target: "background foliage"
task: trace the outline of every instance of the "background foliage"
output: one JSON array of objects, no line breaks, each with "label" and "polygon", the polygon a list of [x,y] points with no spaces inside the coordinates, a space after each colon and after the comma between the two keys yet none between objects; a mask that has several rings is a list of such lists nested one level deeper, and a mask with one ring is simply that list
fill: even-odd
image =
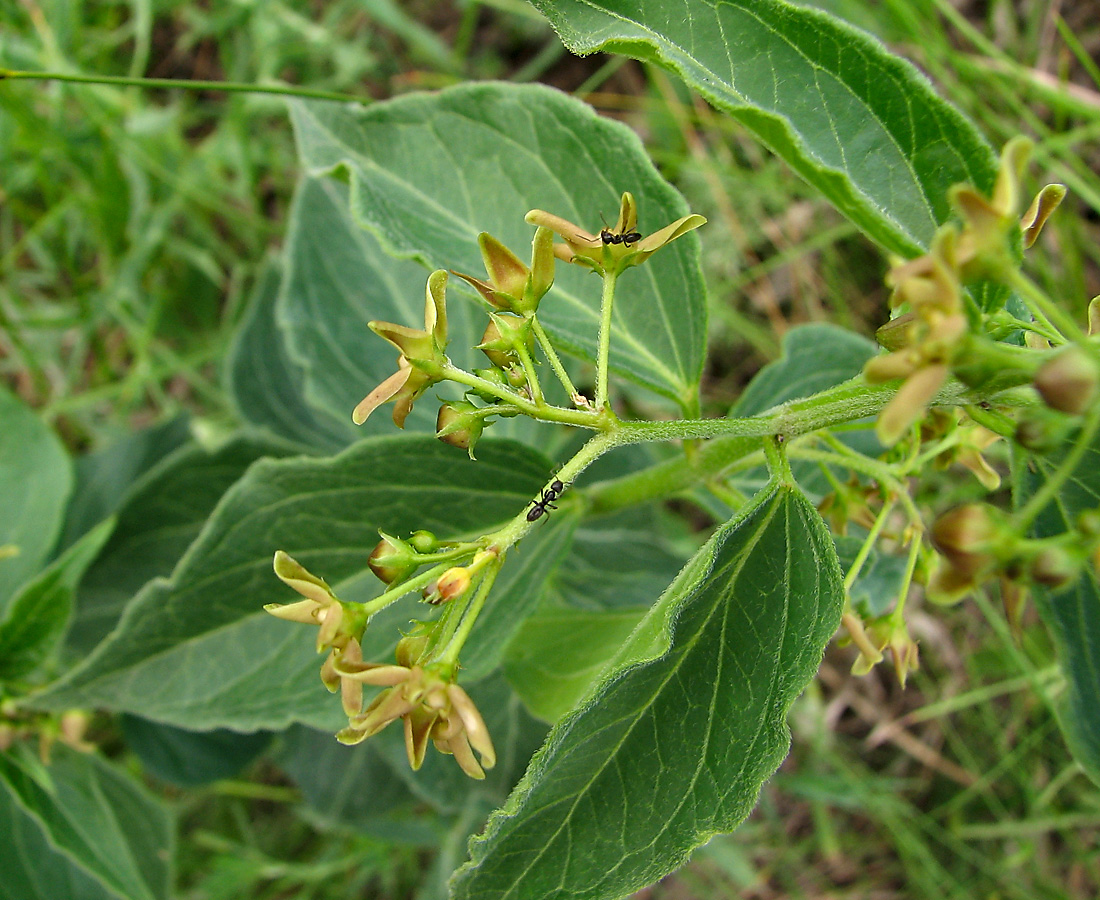
[{"label": "background foliage", "polygon": [[[309,458],[354,440],[345,411],[377,377],[365,356],[312,369],[310,291],[320,274],[286,269],[303,241],[354,233],[332,291],[362,303],[356,267],[384,263],[396,286],[422,278],[417,264],[386,259],[368,231],[319,229],[346,210],[340,183],[309,177],[293,193],[301,168],[283,101],[270,97],[47,84],[0,83],[0,369],[10,393],[0,396],[5,459],[20,460],[0,476],[5,503],[27,511],[39,549],[3,563],[9,590],[49,561],[33,588],[62,610],[77,602],[62,661],[81,659],[115,626],[124,603],[154,576],[168,576],[224,493],[259,456],[295,457],[286,477],[305,479],[327,463]],[[712,329],[703,385],[705,412],[726,413],[753,372],[796,338],[795,324],[830,321],[867,334],[884,319],[881,254],[800,179],[800,143],[773,121],[736,114],[738,102],[717,83],[703,93],[733,117],[722,116],[656,66],[602,56],[574,59],[533,8],[506,0],[459,3],[332,2],[307,16],[294,4],[26,3],[0,10],[0,65],[16,68],[263,82],[272,79],[382,98],[470,79],[541,80],[575,94],[638,131],[659,168],[711,223],[702,235]],[[58,708],[86,702],[155,716],[97,714],[88,733],[108,757],[146,783],[118,782],[114,767],[58,745],[47,775],[32,752],[6,756],[0,804],[9,840],[0,850],[6,896],[163,896],[171,880],[183,896],[441,896],[443,880],[465,857],[465,838],[503,798],[545,730],[497,677],[474,686],[514,755],[474,794],[443,765],[407,773],[395,742],[343,751],[324,733],[278,721],[216,721],[185,695],[159,696],[155,636],[137,632],[122,692],[91,659],[56,692]],[[850,651],[830,650],[819,680],[794,707],[794,751],[744,827],[707,845],[657,896],[923,896],[1094,897],[1100,796],[1058,740],[1051,643],[1031,619],[1017,641],[982,598],[946,615],[916,614],[925,669],[904,694],[885,676],[849,677]],[[1035,277],[1060,295],[1084,300],[1100,291],[1100,69],[1100,28],[1086,3],[832,2],[817,4],[875,33],[920,67],[997,144],[1023,129],[1037,138],[1037,178],[1065,182],[1072,194],[1033,260]],[[558,629],[614,603],[624,634],[699,543],[713,511],[681,505],[603,522],[552,521],[524,551],[524,562],[590,545],[611,533],[638,552],[599,598],[583,589],[593,561],[576,549],[525,629]],[[220,644],[227,692],[301,692],[302,709],[317,710],[312,651],[294,631],[232,609],[235,585],[223,584],[192,627]],[[831,198],[886,243],[904,249],[925,226],[874,223],[873,189],[847,196],[839,185]],[[558,694],[534,676],[522,699],[550,720],[568,708],[569,677],[601,662],[576,646]],[[627,395],[639,412],[668,409],[684,385],[627,358],[621,366],[650,390]],[[513,508],[541,483],[529,460],[510,461],[515,486],[487,479]],[[249,652],[285,642],[301,650],[301,670],[273,673]],[[536,666],[518,640],[504,662],[515,684]],[[401,322],[415,289],[369,299]],[[611,125],[603,166],[635,165]],[[175,867],[134,864],[170,846],[179,833]],[[267,427],[269,436],[223,441],[243,421]],[[144,848],[127,847],[125,823],[144,822]],[[355,542],[369,545],[372,523],[349,515]],[[295,334],[285,359],[271,353],[277,329]],[[225,502],[253,510],[247,480]],[[113,828],[119,837],[88,850],[88,834]],[[304,168],[316,171],[342,161],[306,153]],[[306,107],[294,107],[299,142],[310,127]],[[190,728],[267,726],[255,733],[180,730]],[[27,864],[47,852],[67,862],[52,869]],[[344,458],[375,467],[374,445]],[[945,477],[941,496],[961,500],[961,488]],[[702,360],[687,359],[678,371],[696,378]],[[784,150],[779,156],[762,149],[751,130]],[[50,818],[54,845],[45,849],[41,823]],[[251,578],[270,562],[256,549]],[[176,581],[206,562],[195,554]],[[164,583],[147,588],[151,609]],[[660,46],[636,55],[668,58]]]}]

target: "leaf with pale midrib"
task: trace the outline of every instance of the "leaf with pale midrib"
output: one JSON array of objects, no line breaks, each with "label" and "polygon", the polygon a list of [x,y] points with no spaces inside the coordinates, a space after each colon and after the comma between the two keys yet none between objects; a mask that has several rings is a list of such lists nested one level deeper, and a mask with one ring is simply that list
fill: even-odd
[{"label": "leaf with pale midrib", "polygon": [[716,833],[732,830],[752,809],[763,781],[776,769],[789,748],[785,713],[817,669],[825,646],[839,623],[842,600],[841,576],[831,539],[815,509],[795,489],[773,484],[733,521],[722,527],[689,564],[630,638],[585,701],[555,727],[510,800],[471,845],[471,859],[451,883],[457,900],[532,900],[576,898],[611,900],[651,883],[684,862],[692,850]]},{"label": "leaf with pale midrib", "polygon": [[[349,182],[351,217],[372,233],[387,253],[420,261],[428,267],[454,269],[481,277],[484,269],[476,234],[488,230],[522,258],[529,261],[533,228],[523,221],[527,211],[538,206],[594,231],[599,229],[600,215],[615,217],[623,190],[633,191],[638,201],[640,230],[652,232],[689,212],[682,197],[657,172],[636,135],[617,122],[597,117],[589,106],[545,86],[485,83],[456,86],[432,95],[415,93],[361,110],[329,103],[291,103],[291,113],[302,161],[312,175],[336,173]],[[621,279],[612,328],[611,361],[613,369],[682,404],[693,403],[705,352],[706,304],[697,237],[688,234]],[[566,350],[589,360],[595,359],[601,283],[587,269],[560,264],[553,289],[541,302],[540,319]],[[331,327],[333,354],[350,359],[363,351],[362,334]],[[337,258],[315,260],[322,280],[340,281],[339,268],[351,259],[345,251]],[[303,342],[291,333],[292,353],[302,358]],[[409,298],[423,297],[423,282],[410,286]],[[303,244],[318,241],[318,235],[302,234]],[[349,244],[341,233],[337,247]]]},{"label": "leaf with pale midrib", "polygon": [[950,218],[946,192],[954,183],[969,182],[988,192],[995,176],[996,159],[975,126],[936,93],[914,66],[887,51],[877,40],[828,14],[778,0],[684,0],[673,8],[664,0],[531,0],[550,20],[568,48],[579,55],[605,50],[656,62],[671,69],[710,101],[743,123],[865,232],[890,250],[912,256],[928,246],[936,225]]},{"label": "leaf with pale midrib", "polygon": [[[398,535],[425,528],[444,538],[478,535],[520,513],[545,483],[550,464],[533,450],[517,443],[486,440],[475,463],[459,450],[428,437],[400,436],[368,439],[329,459],[300,457],[256,462],[225,494],[171,576],[150,581],[127,606],[115,630],[89,657],[31,702],[44,707],[99,706],[194,730],[228,727],[240,730],[277,729],[296,721],[326,729],[340,725],[339,704],[317,681],[318,658],[314,651],[315,630],[268,616],[264,603],[293,601],[298,596],[279,582],[271,569],[274,550],[283,549],[330,582],[344,600],[365,601],[383,590],[366,565],[380,528]],[[410,597],[373,619],[363,646],[391,642],[412,617],[428,617],[425,606]],[[493,600],[524,614],[527,587],[521,577],[512,586],[520,595],[513,604],[503,594]],[[557,558],[558,531],[541,529],[549,562]],[[533,553],[505,564],[546,574]],[[523,618],[517,614],[497,636],[502,643]],[[483,665],[496,665],[490,652]]]}]

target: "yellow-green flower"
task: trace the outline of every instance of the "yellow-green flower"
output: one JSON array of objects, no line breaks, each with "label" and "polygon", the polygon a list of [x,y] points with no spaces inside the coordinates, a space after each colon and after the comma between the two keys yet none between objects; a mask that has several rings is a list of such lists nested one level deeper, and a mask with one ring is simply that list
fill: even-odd
[{"label": "yellow-green flower", "polygon": [[529,223],[548,228],[564,240],[564,244],[554,245],[555,254],[564,261],[585,265],[599,272],[610,270],[621,271],[628,267],[640,264],[666,244],[706,223],[706,219],[698,214],[685,216],[646,236],[637,231],[637,206],[632,193],[623,192],[620,213],[614,227],[594,234],[554,214],[538,209],[528,212],[525,220]]},{"label": "yellow-green flower", "polygon": [[445,290],[448,275],[445,270],[437,270],[429,276],[426,288],[424,326],[423,330],[386,322],[370,321],[368,327],[399,350],[398,370],[369,393],[355,408],[352,417],[355,424],[362,425],[376,408],[394,398],[393,422],[401,428],[415,401],[430,386],[441,381],[440,370],[446,364],[447,326]]},{"label": "yellow-green flower", "polygon": [[[462,688],[428,668],[358,662],[341,658],[334,669],[342,679],[384,688],[363,711],[350,715],[349,726],[336,735],[345,744],[356,744],[377,733],[395,720],[404,719],[406,750],[411,767],[416,770],[422,766],[429,738],[440,752],[452,755],[466,774],[478,780],[485,778],[483,769],[493,768],[496,761],[495,751],[484,721],[472,700]],[[480,765],[474,755],[475,749],[480,756]]]},{"label": "yellow-green flower", "polygon": [[541,299],[553,285],[555,260],[551,230],[541,227],[536,230],[532,245],[532,260],[530,268],[497,239],[484,232],[480,234],[478,239],[489,280],[488,282],[459,272],[453,273],[475,287],[485,300],[496,309],[527,316],[535,312]]}]

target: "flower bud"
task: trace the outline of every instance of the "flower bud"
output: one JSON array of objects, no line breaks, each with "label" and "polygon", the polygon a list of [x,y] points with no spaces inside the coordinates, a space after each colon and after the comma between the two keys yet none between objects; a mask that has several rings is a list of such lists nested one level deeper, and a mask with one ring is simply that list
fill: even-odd
[{"label": "flower bud", "polygon": [[436,588],[442,602],[448,602],[460,596],[468,590],[471,581],[469,569],[465,567],[453,567],[444,572],[438,580]]},{"label": "flower bud", "polygon": [[916,320],[915,313],[907,312],[892,319],[876,330],[875,337],[880,345],[890,351],[896,351],[910,345],[912,341],[912,326]]},{"label": "flower bud", "polygon": [[530,350],[534,348],[534,340],[529,320],[513,316],[491,314],[491,321],[483,334],[481,342],[477,345],[477,349],[481,349],[495,366],[502,369],[507,369],[520,361],[515,348],[522,344]]},{"label": "flower bud", "polygon": [[1032,580],[1056,590],[1065,587],[1078,577],[1080,567],[1078,562],[1066,549],[1055,547],[1048,547],[1039,552],[1031,561],[1028,573]]},{"label": "flower bud", "polygon": [[1016,426],[1013,437],[1020,446],[1035,453],[1045,454],[1052,452],[1064,443],[1070,429],[1068,421],[1065,417],[1045,408],[1038,407],[1024,413]]},{"label": "flower bud", "polygon": [[404,541],[380,532],[383,538],[376,546],[369,558],[368,565],[377,577],[388,586],[404,580],[415,571],[419,564],[415,558],[416,554],[412,547]]},{"label": "flower bud", "polygon": [[418,622],[410,633],[402,637],[397,644],[395,650],[395,658],[398,665],[409,668],[417,665],[428,648],[431,640],[430,627],[428,623]]},{"label": "flower bud", "polygon": [[1084,348],[1074,345],[1063,349],[1041,366],[1035,376],[1034,386],[1048,406],[1059,411],[1071,414],[1080,414],[1087,410],[1095,398],[1100,377],[1096,363]]},{"label": "flower bud", "polygon": [[418,553],[423,554],[434,552],[438,547],[439,542],[434,534],[426,530],[418,530],[411,535],[408,541],[409,545]]},{"label": "flower bud", "polygon": [[485,426],[485,417],[477,414],[477,407],[465,401],[451,401],[441,405],[437,418],[437,428],[436,437],[443,442],[467,451],[471,459],[475,458],[473,450]]},{"label": "flower bud", "polygon": [[999,529],[996,509],[984,504],[972,503],[956,507],[940,516],[932,526],[931,537],[936,547],[960,576],[972,577],[991,564],[995,558],[991,552],[997,541]]}]

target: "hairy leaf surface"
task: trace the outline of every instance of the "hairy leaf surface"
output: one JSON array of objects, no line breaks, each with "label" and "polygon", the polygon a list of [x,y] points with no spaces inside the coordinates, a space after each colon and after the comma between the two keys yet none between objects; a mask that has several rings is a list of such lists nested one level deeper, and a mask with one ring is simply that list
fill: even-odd
[{"label": "hairy leaf surface", "polygon": [[[62,745],[54,746],[50,765],[44,767],[30,748],[19,745],[0,755],[0,792],[6,792],[22,812],[34,821],[51,846],[112,893],[126,900],[165,900],[169,895],[173,841],[172,823],[165,808],[133,779],[92,754],[78,753]],[[32,879],[23,860],[23,874],[17,870],[15,876]],[[93,889],[88,896],[99,896]]]},{"label": "hairy leaf surface", "polygon": [[72,465],[59,439],[24,403],[5,389],[0,387],[0,495],[4,500],[5,513],[0,520],[0,603],[1,613],[16,589],[36,572],[47,558],[60,532],[73,480]]},{"label": "hairy leaf surface", "polygon": [[[522,219],[530,208],[545,208],[596,233],[601,214],[614,220],[622,191],[631,190],[639,203],[639,230],[649,233],[688,213],[683,198],[658,175],[636,135],[619,123],[597,117],[589,106],[541,85],[489,84],[458,85],[433,95],[413,94],[360,110],[328,103],[292,103],[291,110],[302,161],[313,174],[336,173],[349,182],[351,216],[376,237],[386,253],[418,260],[429,267],[455,269],[484,278],[484,267],[476,241],[478,232],[489,231],[528,261],[533,230]],[[700,376],[705,343],[706,306],[697,239],[691,234],[675,242],[621,280],[613,325],[611,364],[619,372],[683,404],[691,404]],[[541,304],[540,318],[563,345],[582,358],[595,359],[600,282],[580,267],[559,265],[554,288]],[[351,261],[343,234],[317,260],[335,279]],[[352,359],[361,351],[360,331],[329,330],[339,340],[332,352]],[[384,287],[422,303],[423,277],[407,286],[396,281]],[[302,240],[330,242],[328,234],[301,234]],[[381,344],[376,352],[391,358],[394,354]],[[395,280],[403,269],[393,265]]]},{"label": "hairy leaf surface", "polygon": [[[116,629],[90,656],[35,701],[46,707],[101,706],[194,730],[228,727],[240,730],[277,729],[296,721],[328,729],[339,724],[339,703],[318,682],[313,629],[276,619],[261,609],[266,602],[292,602],[297,596],[274,577],[271,557],[282,548],[332,585],[343,599],[360,602],[381,593],[381,585],[366,566],[380,528],[401,535],[423,527],[443,537],[472,536],[519,513],[545,482],[549,464],[537,453],[516,443],[488,441],[479,448],[479,461],[473,463],[462,452],[430,438],[409,436],[366,440],[329,459],[301,457],[259,461],[224,495],[170,578],[155,578],[128,604]],[[409,600],[367,631],[393,636],[395,626],[426,613],[424,607]]]},{"label": "hairy leaf surface", "polygon": [[825,13],[779,0],[687,0],[674,6],[659,0],[532,0],[553,25],[568,48],[579,55],[602,50],[654,61],[672,70],[707,99],[743,123],[871,237],[892,251],[912,256],[928,246],[936,225],[950,217],[946,192],[955,183],[968,181],[987,191],[992,185],[996,164],[993,153],[973,125],[938,95],[913,65],[889,53],[877,40]]},{"label": "hairy leaf surface", "polygon": [[831,539],[813,507],[795,489],[773,483],[737,518],[721,528],[689,564],[630,637],[585,701],[555,727],[518,788],[471,847],[471,862],[457,873],[452,886],[458,900],[573,898],[612,900],[653,882],[685,861],[692,850],[716,833],[731,830],[750,812],[762,783],[780,763],[790,745],[785,712],[818,668],[823,650],[839,621],[842,599],[841,577]]},{"label": "hairy leaf surface", "polygon": [[[1070,750],[1094,782],[1100,786],[1100,667],[1100,587],[1094,567],[1086,564],[1084,574],[1073,584],[1061,591],[1035,590],[1036,607],[1053,638],[1066,683],[1066,690],[1055,699],[1058,721]],[[1039,517],[1034,528],[1038,537],[1059,535],[1075,527],[1078,514],[1100,508],[1100,441],[1095,438],[1051,505]],[[1054,458],[1016,459],[1017,497],[1026,500],[1054,470],[1069,450],[1069,444]]]}]

